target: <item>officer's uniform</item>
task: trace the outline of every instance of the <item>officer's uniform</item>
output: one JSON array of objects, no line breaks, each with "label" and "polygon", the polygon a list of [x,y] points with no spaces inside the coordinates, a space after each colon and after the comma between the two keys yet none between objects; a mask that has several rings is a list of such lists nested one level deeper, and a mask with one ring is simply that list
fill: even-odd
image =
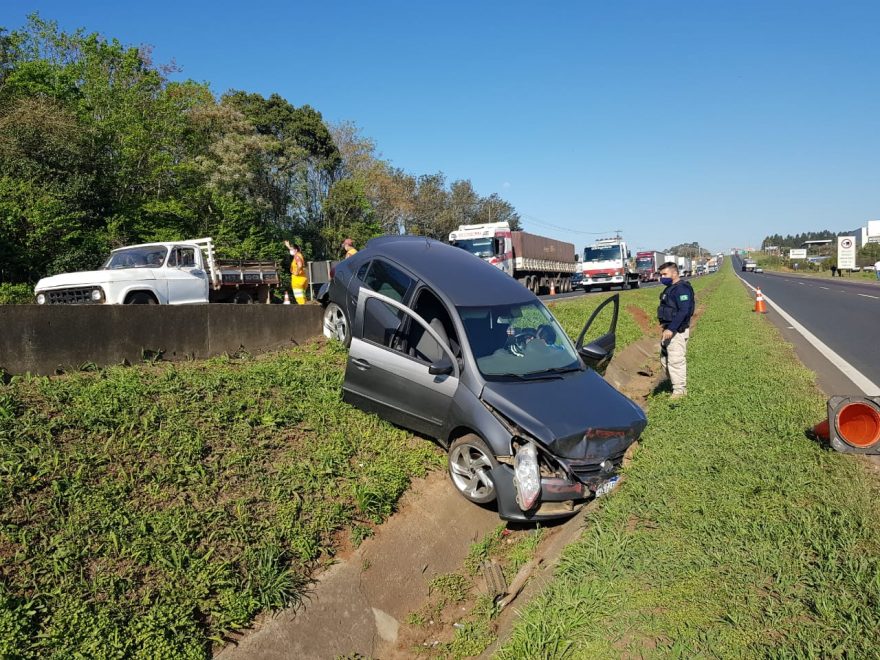
[{"label": "officer's uniform", "polygon": [[677,283],[667,286],[661,294],[657,315],[662,328],[673,331],[674,335],[670,341],[661,343],[661,360],[671,382],[674,394],[683,395],[687,393],[686,355],[687,343],[689,339],[689,323],[695,307],[694,291],[689,282],[680,279]]}]

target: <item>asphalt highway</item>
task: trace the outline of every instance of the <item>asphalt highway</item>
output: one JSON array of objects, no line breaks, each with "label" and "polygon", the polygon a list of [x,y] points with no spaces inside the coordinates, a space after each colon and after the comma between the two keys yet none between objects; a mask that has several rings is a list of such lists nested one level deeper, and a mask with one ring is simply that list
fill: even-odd
[{"label": "asphalt highway", "polygon": [[863,280],[849,280],[845,277],[829,279],[776,273],[743,273],[738,258],[734,258],[733,265],[740,277],[763,293],[831,349],[875,384],[880,384],[880,284]]}]

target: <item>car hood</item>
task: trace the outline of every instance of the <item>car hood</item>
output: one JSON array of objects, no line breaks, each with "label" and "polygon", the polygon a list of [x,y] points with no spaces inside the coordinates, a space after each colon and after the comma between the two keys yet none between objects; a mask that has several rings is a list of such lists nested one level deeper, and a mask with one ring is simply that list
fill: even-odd
[{"label": "car hood", "polygon": [[600,460],[623,453],[640,435],[647,425],[647,419],[640,408],[591,369],[565,374],[558,378],[525,382],[520,381],[488,382],[481,393],[482,400],[506,418],[533,436],[559,457],[580,460]]},{"label": "car hood", "polygon": [[87,271],[61,274],[40,279],[35,287],[37,291],[41,290],[67,287],[96,285],[111,282],[119,282],[156,280],[154,269],[150,268],[127,268],[110,270]]}]

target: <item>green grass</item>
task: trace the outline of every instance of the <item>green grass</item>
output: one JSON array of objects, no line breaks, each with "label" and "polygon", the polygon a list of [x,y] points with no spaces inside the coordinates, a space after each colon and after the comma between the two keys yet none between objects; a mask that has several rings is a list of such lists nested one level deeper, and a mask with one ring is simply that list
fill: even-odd
[{"label": "green grass", "polygon": [[[620,292],[620,307],[617,331],[617,342],[616,347],[618,351],[646,336],[657,336],[659,341],[659,326],[656,319],[656,312],[662,287],[652,287]],[[610,294],[594,294],[582,297],[551,302],[548,306],[569,336],[575,341],[590,315]],[[720,281],[720,275],[713,274],[694,278],[689,280],[694,289],[698,305],[702,302],[703,295],[713,290]],[[609,305],[597,318],[585,339],[586,342],[599,336],[610,326],[611,313]]]},{"label": "green grass", "polygon": [[346,353],[336,345],[315,344],[260,359],[220,358],[197,364],[158,364],[47,378],[16,379],[0,388],[0,657],[207,657],[223,633],[248,625],[257,613],[286,606],[299,600],[316,563],[331,558],[346,533],[357,542],[391,512],[412,478],[443,462],[442,453],[433,445],[343,404],[339,396]]},{"label": "green grass", "polygon": [[525,610],[500,658],[657,656],[706,657],[875,657],[880,646],[880,516],[878,489],[858,460],[829,451],[806,438],[804,432],[824,416],[824,403],[811,375],[798,361],[766,319],[751,312],[752,301],[726,265],[720,286],[712,295],[689,346],[689,397],[676,405],[663,393],[650,399],[649,425],[623,485],[590,516],[582,538],[567,548],[552,585]]}]

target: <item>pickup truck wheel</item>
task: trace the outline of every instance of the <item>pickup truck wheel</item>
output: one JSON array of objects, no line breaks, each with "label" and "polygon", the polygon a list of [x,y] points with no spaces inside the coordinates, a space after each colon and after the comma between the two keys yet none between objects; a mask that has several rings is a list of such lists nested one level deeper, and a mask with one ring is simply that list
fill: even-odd
[{"label": "pickup truck wheel", "polygon": [[236,304],[253,304],[254,300],[250,293],[247,291],[237,291],[232,301]]},{"label": "pickup truck wheel", "polygon": [[482,439],[474,434],[469,434],[457,439],[450,447],[448,455],[448,470],[453,483],[456,488],[466,499],[478,504],[487,504],[493,502],[496,498],[496,491],[489,472],[499,465],[493,453]]},{"label": "pickup truck wheel", "polygon": [[323,318],[323,333],[327,338],[339,340],[346,348],[350,345],[351,339],[351,333],[350,324],[344,311],[340,306],[335,303],[331,302],[325,307]]},{"label": "pickup truck wheel", "polygon": [[129,295],[124,304],[144,304],[153,305],[158,304],[155,298],[147,292],[136,292]]}]

